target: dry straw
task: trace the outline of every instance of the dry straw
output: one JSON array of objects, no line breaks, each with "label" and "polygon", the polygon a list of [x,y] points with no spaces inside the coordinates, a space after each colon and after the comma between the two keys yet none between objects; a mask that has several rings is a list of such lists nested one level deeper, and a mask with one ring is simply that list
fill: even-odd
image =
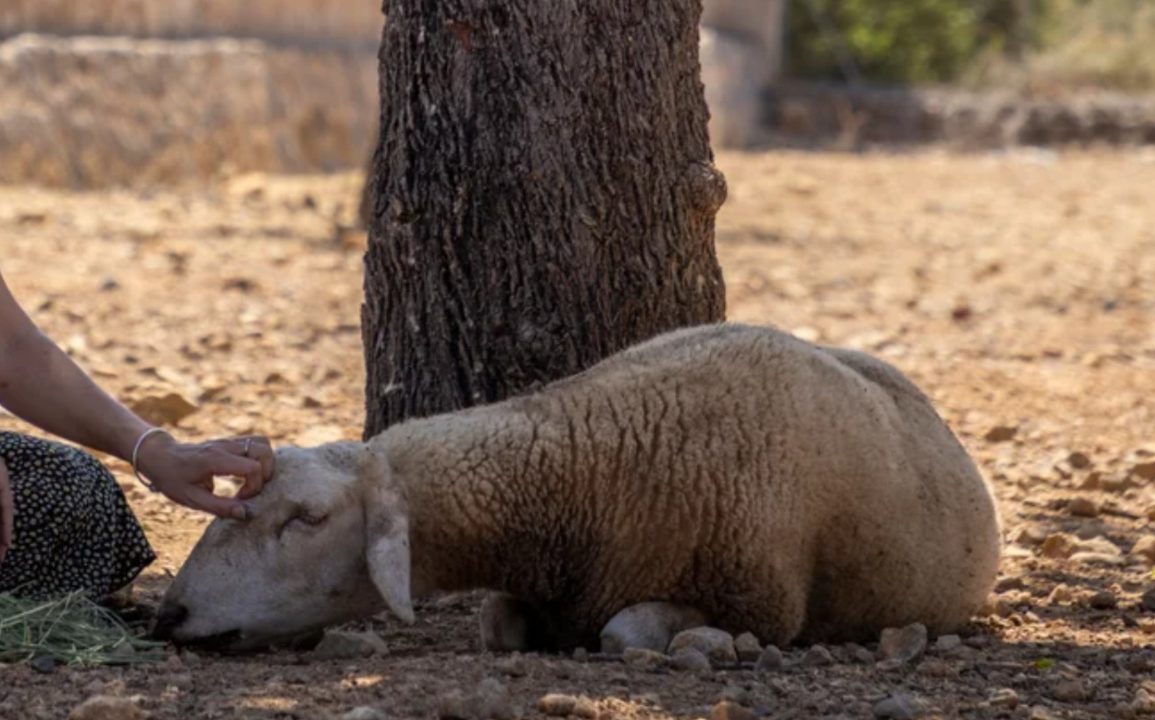
[{"label": "dry straw", "polygon": [[20,599],[10,594],[0,594],[0,663],[19,663],[46,656],[64,664],[86,666],[154,663],[164,659],[163,644],[145,640],[130,628],[112,611],[97,604],[79,592],[52,600]]}]

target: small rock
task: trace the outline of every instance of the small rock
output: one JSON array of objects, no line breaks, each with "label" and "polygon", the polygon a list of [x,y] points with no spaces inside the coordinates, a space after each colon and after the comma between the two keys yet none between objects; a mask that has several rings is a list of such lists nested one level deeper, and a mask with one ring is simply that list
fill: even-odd
[{"label": "small rock", "polygon": [[852,643],[847,645],[851,657],[854,661],[865,664],[871,664],[875,662],[875,658],[874,653],[862,646],[857,644]]},{"label": "small rock", "polygon": [[1092,465],[1090,457],[1085,453],[1078,451],[1073,451],[1066,458],[1068,464],[1073,468],[1078,470],[1087,469]]},{"label": "small rock", "polygon": [[1060,680],[1053,685],[1051,692],[1052,697],[1061,702],[1081,702],[1087,700],[1089,697],[1088,689],[1082,680],[1077,678],[1068,678]]},{"label": "small rock", "polygon": [[762,647],[757,637],[750,633],[744,633],[735,638],[734,642],[739,660],[743,662],[756,662],[762,651]]},{"label": "small rock", "polygon": [[1067,508],[1068,513],[1076,517],[1092,518],[1097,517],[1100,513],[1100,509],[1097,503],[1089,498],[1080,496],[1072,498],[1068,501]]},{"label": "small rock", "polygon": [[1118,557],[1122,557],[1122,552],[1118,546],[1106,537],[1099,535],[1087,539],[1078,541],[1074,547],[1075,552],[1081,552],[1094,553],[1106,555],[1112,555]]},{"label": "small rock", "polygon": [[719,629],[707,627],[700,627],[684,631],[675,636],[668,649],[669,654],[675,654],[680,650],[687,647],[693,647],[707,656],[713,664],[724,663],[736,663],[738,658],[733,638],[730,634]]},{"label": "small rock", "polygon": [[47,655],[40,655],[33,658],[29,663],[30,667],[36,672],[44,674],[50,674],[56,671],[57,666],[57,662],[54,657]]},{"label": "small rock", "polygon": [[661,653],[643,648],[630,647],[632,648],[626,648],[622,655],[623,662],[629,666],[647,670],[656,670],[667,665],[669,658]]},{"label": "small rock", "polygon": [[538,709],[545,715],[553,717],[561,717],[574,716],[586,718],[597,718],[597,709],[593,702],[587,698],[564,694],[557,694],[551,693],[540,698],[538,702]]},{"label": "small rock", "polygon": [[1096,592],[1088,598],[1087,603],[1092,609],[1103,610],[1115,609],[1118,605],[1118,600],[1115,594],[1108,590],[1101,590]]},{"label": "small rock", "polygon": [[1123,555],[1093,552],[1078,552],[1073,554],[1068,558],[1069,562],[1078,565],[1109,567],[1116,567],[1124,565],[1126,561]]},{"label": "small rock", "polygon": [[751,710],[740,705],[729,701],[722,701],[715,705],[711,711],[709,716],[710,720],[756,720],[756,716]]},{"label": "small rock", "polygon": [[1001,593],[1013,590],[1021,590],[1025,588],[1026,584],[1022,577],[1016,576],[1011,576],[999,580],[996,584],[994,589],[996,593]]},{"label": "small rock", "polygon": [[1043,556],[1055,559],[1066,559],[1072,554],[1077,543],[1077,539],[1070,535],[1062,533],[1057,533],[1049,536],[1044,540],[1041,550]]},{"label": "small rock", "polygon": [[880,639],[879,656],[882,661],[894,660],[903,663],[907,663],[922,655],[927,646],[927,628],[920,623],[915,623],[902,628],[888,628],[883,631]]},{"label": "small rock", "polygon": [[696,649],[688,647],[677,652],[669,661],[670,666],[675,669],[690,672],[703,672],[711,670],[711,665],[709,660],[703,653]]},{"label": "small rock", "polygon": [[1033,706],[1030,710],[1029,717],[1028,715],[1029,720],[1059,720],[1059,716],[1055,713],[1043,706]]},{"label": "small rock", "polygon": [[763,671],[775,671],[781,669],[784,664],[784,656],[780,649],[773,645],[768,645],[763,650],[756,662],[756,669]]},{"label": "small rock", "polygon": [[750,698],[749,693],[745,688],[735,685],[727,685],[719,695],[719,702],[729,702],[748,707]]},{"label": "small rock", "polygon": [[993,707],[1004,707],[1012,709],[1016,708],[1020,701],[1019,694],[1014,690],[1010,688],[999,688],[992,693],[989,702]]},{"label": "small rock", "polygon": [[828,666],[834,664],[834,658],[830,651],[823,645],[814,645],[805,652],[801,660],[802,667],[817,667]]},{"label": "small rock", "polygon": [[379,710],[366,706],[360,706],[349,711],[340,716],[339,720],[386,720],[385,714]]},{"label": "small rock", "polygon": [[1059,584],[1053,588],[1048,597],[1048,604],[1055,605],[1065,604],[1073,602],[1075,598],[1073,590],[1065,584]]},{"label": "small rock", "polygon": [[68,716],[68,720],[143,720],[145,715],[135,702],[129,699],[109,696],[93,696],[71,710]]},{"label": "small rock", "polygon": [[934,651],[945,654],[953,652],[962,646],[962,639],[957,635],[940,635],[936,640],[934,646]]},{"label": "small rock", "polygon": [[918,672],[927,676],[943,678],[948,677],[956,677],[958,673],[954,667],[943,660],[933,659],[927,659],[920,663],[918,667]]},{"label": "small rock", "polygon": [[1148,564],[1155,564],[1155,535],[1147,535],[1140,538],[1134,545],[1131,550],[1131,554],[1145,559]]},{"label": "small rock", "polygon": [[524,677],[528,672],[524,658],[519,653],[515,653],[494,663],[494,667],[497,672],[510,677]]},{"label": "small rock", "polygon": [[332,660],[358,659],[380,654],[384,654],[387,650],[387,645],[377,633],[367,632],[326,631],[320,642],[312,652],[312,659],[319,661]]},{"label": "small rock", "polygon": [[1004,426],[992,426],[984,435],[984,440],[991,443],[999,443],[1008,442],[1014,439],[1019,431],[1017,426]]},{"label": "small rock", "polygon": [[1155,587],[1145,590],[1140,599],[1140,607],[1147,611],[1155,612]]},{"label": "small rock", "polygon": [[1039,546],[1045,541],[1047,536],[1044,530],[1035,526],[1028,526],[1020,529],[1014,536],[1012,541],[1017,544],[1027,546]]},{"label": "small rock", "polygon": [[909,696],[901,694],[896,694],[882,700],[874,705],[873,712],[874,717],[895,720],[913,720],[919,717],[921,713],[915,700]]}]

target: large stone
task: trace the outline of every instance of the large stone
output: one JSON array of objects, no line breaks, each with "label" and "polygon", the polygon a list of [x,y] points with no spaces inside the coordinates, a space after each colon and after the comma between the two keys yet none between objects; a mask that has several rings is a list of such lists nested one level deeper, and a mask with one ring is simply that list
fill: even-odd
[{"label": "large stone", "polygon": [[756,636],[751,633],[744,633],[735,638],[734,642],[738,657],[743,662],[756,662],[762,652],[762,647]]},{"label": "large stone", "polygon": [[707,627],[700,627],[684,631],[675,636],[668,649],[669,654],[675,654],[683,648],[692,647],[705,655],[714,663],[736,663],[738,658],[733,637],[728,633],[719,629]]}]

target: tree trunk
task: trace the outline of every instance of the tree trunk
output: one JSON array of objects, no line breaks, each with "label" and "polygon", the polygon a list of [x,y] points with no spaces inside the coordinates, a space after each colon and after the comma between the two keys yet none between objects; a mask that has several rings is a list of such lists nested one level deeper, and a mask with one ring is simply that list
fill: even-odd
[{"label": "tree trunk", "polygon": [[376,189],[366,258],[363,333],[367,371],[367,437],[401,420],[498,400],[583,369],[622,348],[674,328],[723,319],[725,290],[714,250],[714,217],[726,196],[725,178],[713,167],[698,60],[699,0],[385,0],[386,25],[381,48],[381,133],[373,176]]}]

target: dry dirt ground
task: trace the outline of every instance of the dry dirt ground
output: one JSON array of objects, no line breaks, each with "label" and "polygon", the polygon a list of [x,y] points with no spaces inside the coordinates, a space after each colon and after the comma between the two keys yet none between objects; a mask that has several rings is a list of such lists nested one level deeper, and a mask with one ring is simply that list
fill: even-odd
[{"label": "dry dirt ground", "polygon": [[[500,682],[515,713],[537,718],[536,699],[550,691],[589,696],[603,718],[702,717],[725,694],[768,718],[871,717],[879,700],[903,694],[927,717],[1010,718],[1109,718],[1155,712],[1155,599],[1152,595],[1155,527],[1155,156],[1140,151],[955,155],[933,150],[904,155],[759,154],[722,156],[732,195],[719,220],[718,249],[727,274],[731,319],[779,325],[811,339],[869,349],[901,367],[931,394],[996,488],[1008,538],[1002,575],[988,615],[975,620],[959,650],[929,650],[923,659],[897,667],[870,662],[858,648],[832,647],[833,664],[804,664],[805,648],[786,649],[786,666],[773,672],[736,668],[696,674],[558,657],[495,657],[479,652],[473,617],[477,597],[450,597],[425,604],[411,629],[373,621],[390,646],[386,654],[365,660],[317,662],[289,651],[249,658],[174,655],[160,668],[34,671],[26,667],[0,667],[0,718],[61,718],[83,698],[99,693],[132,697],[153,718],[331,718],[363,705],[390,717],[434,717],[446,694],[469,692],[486,677]],[[188,439],[261,430],[281,444],[359,435],[362,371],[358,328],[361,237],[335,230],[353,214],[359,179],[240,177],[209,190],[139,193],[68,194],[21,188],[0,189],[0,263],[10,283],[37,320],[110,390],[133,404],[174,391],[198,406],[175,429]],[[136,588],[139,600],[154,603],[204,525],[205,519],[145,494],[113,464],[161,557]],[[21,428],[15,420],[0,416],[0,428]]]}]

